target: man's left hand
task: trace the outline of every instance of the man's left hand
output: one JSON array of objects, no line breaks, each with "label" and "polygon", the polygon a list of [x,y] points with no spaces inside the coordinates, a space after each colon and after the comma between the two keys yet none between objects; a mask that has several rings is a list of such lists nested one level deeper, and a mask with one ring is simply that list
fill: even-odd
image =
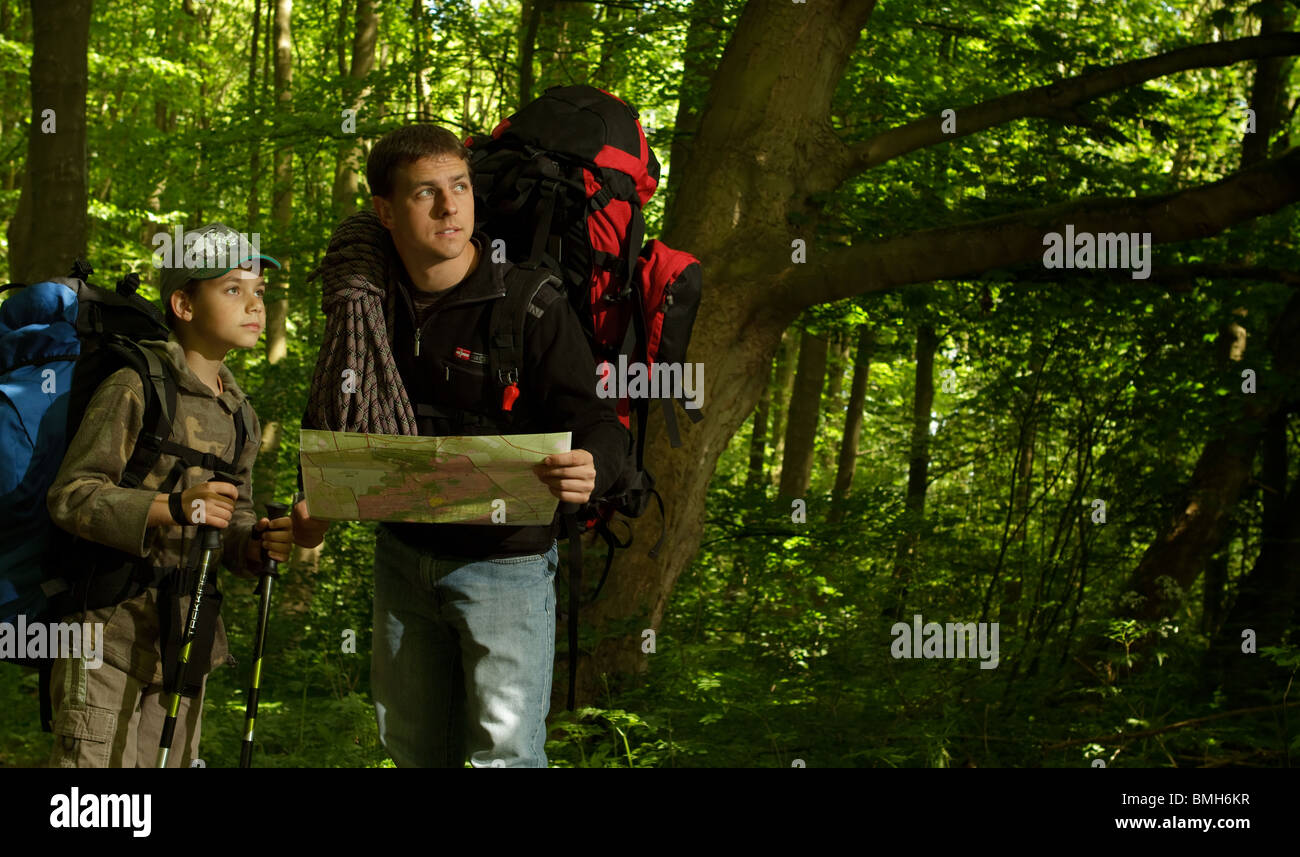
[{"label": "man's left hand", "polygon": [[534,466],[534,471],[540,479],[561,502],[582,504],[588,501],[595,486],[596,470],[592,454],[584,449],[578,449],[565,453],[552,453],[541,463]]}]

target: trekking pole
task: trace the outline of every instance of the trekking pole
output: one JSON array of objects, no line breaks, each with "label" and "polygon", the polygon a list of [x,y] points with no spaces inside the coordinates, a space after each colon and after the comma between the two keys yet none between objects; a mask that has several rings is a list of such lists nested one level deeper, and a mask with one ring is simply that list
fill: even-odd
[{"label": "trekking pole", "polygon": [[[269,614],[272,583],[278,575],[278,561],[267,557],[257,591],[260,595],[259,617],[255,641],[254,663],[246,710],[244,739],[242,743],[239,768],[250,768],[255,722],[259,698],[261,670]],[[267,517],[272,521],[288,516],[289,508],[286,504],[268,503],[266,507]]]},{"label": "trekking pole", "polygon": [[[181,648],[175,670],[173,688],[169,698],[155,767],[165,768],[172,743],[191,647],[197,631],[203,592],[210,574],[221,553],[222,544],[219,528],[204,524],[199,527],[200,548],[201,552],[197,577]],[[238,486],[240,482],[232,477],[217,473],[210,482],[223,482]]]}]

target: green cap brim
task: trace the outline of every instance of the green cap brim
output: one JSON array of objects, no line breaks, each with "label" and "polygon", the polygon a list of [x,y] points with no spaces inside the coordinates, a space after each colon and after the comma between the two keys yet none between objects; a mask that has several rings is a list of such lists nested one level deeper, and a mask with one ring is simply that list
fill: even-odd
[{"label": "green cap brim", "polygon": [[193,269],[186,272],[187,278],[199,280],[206,280],[221,276],[237,268],[241,267],[246,263],[255,259],[264,261],[276,268],[282,268],[281,264],[273,258],[265,255],[259,255],[248,257],[237,263],[223,268],[211,268]]}]

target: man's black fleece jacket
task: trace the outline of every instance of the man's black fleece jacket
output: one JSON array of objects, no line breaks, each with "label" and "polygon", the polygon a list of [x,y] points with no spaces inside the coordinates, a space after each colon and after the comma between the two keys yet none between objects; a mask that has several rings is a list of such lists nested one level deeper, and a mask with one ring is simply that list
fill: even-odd
[{"label": "man's black fleece jacket", "polygon": [[[517,422],[507,430],[490,426],[466,428],[462,434],[572,432],[572,448],[590,451],[596,471],[593,498],[603,495],[620,476],[631,446],[631,436],[619,421],[613,400],[597,396],[595,358],[574,310],[560,289],[547,285],[538,292],[525,315],[520,395],[513,408]],[[479,251],[477,264],[461,282],[442,295],[417,326],[413,289],[400,262],[392,266],[397,278],[388,284],[393,354],[413,409],[422,403],[444,408],[451,402],[478,399],[483,413],[499,412],[501,391],[486,375],[491,308],[505,293],[505,274],[511,263],[490,260],[488,237],[477,231],[473,237]],[[485,559],[545,553],[561,530],[558,514],[549,526],[537,526],[383,523],[394,535],[413,547],[440,556]],[[424,419],[418,419],[421,435],[443,435]]]}]

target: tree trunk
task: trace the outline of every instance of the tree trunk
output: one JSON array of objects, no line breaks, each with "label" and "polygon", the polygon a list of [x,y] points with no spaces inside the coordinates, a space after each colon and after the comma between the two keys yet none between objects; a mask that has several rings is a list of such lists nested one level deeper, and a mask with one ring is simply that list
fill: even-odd
[{"label": "tree trunk", "polygon": [[845,336],[838,332],[830,334],[829,341],[826,399],[833,410],[839,411],[838,402],[842,389],[842,383],[847,370],[847,366],[850,354],[850,344]]},{"label": "tree trunk", "polygon": [[[261,171],[260,158],[260,135],[254,135],[249,144],[249,175],[245,230],[252,232],[258,232],[261,219],[259,181]],[[258,54],[262,9],[261,0],[254,0],[254,8],[249,52],[248,91],[249,116],[258,117],[259,102],[258,71]]]},{"label": "tree trunk", "polygon": [[775,361],[775,386],[771,392],[771,410],[772,414],[770,436],[773,440],[772,460],[778,463],[772,475],[774,479],[779,479],[780,469],[785,444],[784,435],[786,418],[788,414],[797,359],[798,341],[793,333],[787,329],[782,335],[781,345]]},{"label": "tree trunk", "polygon": [[335,31],[335,52],[338,76],[342,78],[348,76],[347,45],[348,22],[353,17],[350,13],[350,0],[340,0],[340,8]]},{"label": "tree trunk", "polygon": [[822,391],[825,379],[828,345],[827,337],[805,331],[801,339],[798,366],[787,420],[781,478],[778,493],[779,501],[784,504],[795,498],[806,498],[810,485],[815,444],[821,409]]},{"label": "tree trunk", "polygon": [[[279,418],[282,407],[278,366],[287,353],[287,289],[270,289],[266,303],[266,331],[267,365],[264,389],[272,393],[263,399],[263,405],[270,413],[270,418],[263,421],[262,446],[256,463],[257,471],[254,479],[255,503],[259,508],[273,496],[277,483],[281,423]],[[274,0],[274,76],[275,110],[280,122],[286,121],[292,110],[292,39],[291,26],[292,0]],[[289,237],[293,210],[293,148],[287,145],[279,145],[275,152],[272,204],[272,223],[279,245],[289,249],[283,242]],[[290,270],[289,251],[280,256],[284,268],[275,275],[280,282],[288,283]]]},{"label": "tree trunk", "polygon": [[[1257,59],[1250,103],[1256,114],[1256,132],[1243,134],[1241,162],[1243,169],[1267,159],[1269,155],[1268,144],[1271,137],[1278,131],[1284,117],[1284,99],[1287,93],[1285,82],[1294,58],[1281,56]],[[1258,5],[1261,20],[1260,36],[1289,31],[1294,14],[1282,0],[1265,0]]]},{"label": "tree trunk", "polygon": [[622,10],[611,6],[606,5],[597,10],[597,20],[601,22],[601,40],[599,50],[599,59],[596,67],[589,78],[595,86],[610,91],[615,91],[619,88],[605,76],[615,67],[610,61],[618,54],[615,46],[619,43],[616,34],[622,20]]},{"label": "tree trunk", "polygon": [[521,25],[518,50],[518,89],[516,111],[532,100],[532,93],[535,79],[533,67],[537,34],[544,10],[550,6],[549,0],[523,0],[521,11]]},{"label": "tree trunk", "polygon": [[760,399],[754,414],[754,421],[751,435],[746,488],[757,489],[764,485],[764,463],[766,451],[766,436],[771,408],[771,399],[770,384],[764,386]]},{"label": "tree trunk", "polygon": [[33,51],[30,72],[31,106],[27,153],[17,209],[7,231],[10,281],[30,284],[52,276],[67,276],[76,258],[86,256],[88,194],[86,148],[86,107],[89,35],[92,0],[43,0],[32,4]]},{"label": "tree trunk", "polygon": [[[1239,585],[1236,599],[1215,641],[1214,658],[1226,692],[1234,705],[1252,700],[1275,701],[1288,679],[1288,672],[1260,658],[1259,647],[1281,645],[1287,632],[1300,620],[1300,509],[1300,478],[1293,480],[1289,491],[1285,491],[1285,471],[1272,470],[1265,475],[1273,485],[1265,484],[1265,491],[1284,489],[1275,500],[1273,513],[1263,528],[1261,550],[1252,569]],[[1285,465],[1285,415],[1276,412],[1271,418],[1265,447],[1279,447],[1280,459],[1274,465]],[[1242,652],[1243,633],[1248,630],[1254,633],[1256,654]]]},{"label": "tree trunk", "polygon": [[874,334],[869,324],[861,324],[859,328],[859,335],[855,359],[854,373],[846,415],[845,425],[832,495],[831,522],[839,522],[844,518],[844,502],[848,497],[853,481],[864,415],[863,413],[869,377],[870,363],[874,347]]},{"label": "tree trunk", "polygon": [[[413,79],[417,121],[422,122],[427,121],[426,97],[424,81],[424,66],[421,42],[421,33],[424,21],[424,0],[412,0],[411,14],[412,18],[413,46]],[[373,43],[371,49],[373,53]]]},{"label": "tree trunk", "polygon": [[[1228,527],[1228,518],[1250,476],[1264,421],[1277,403],[1262,401],[1270,392],[1263,390],[1253,395],[1244,394],[1242,416],[1204,446],[1178,512],[1145,553],[1126,588],[1142,596],[1136,606],[1121,612],[1148,620],[1168,615],[1175,607],[1175,591],[1161,585],[1161,577],[1176,582],[1182,591],[1191,586],[1214,554],[1221,549]],[[1279,101],[1285,88],[1280,77],[1290,61],[1266,57],[1257,61],[1252,92],[1257,132],[1243,134],[1242,168],[1258,164],[1267,157],[1267,141],[1277,129],[1281,116]],[[1216,343],[1228,360],[1240,365],[1244,357],[1245,330],[1229,320]],[[1279,32],[1289,26],[1289,14],[1278,0],[1267,0],[1262,4],[1261,35]],[[1240,384],[1240,377],[1228,377],[1229,388]],[[1244,315],[1244,309],[1237,308],[1232,312]]]},{"label": "tree trunk", "polygon": [[[1121,614],[1150,621],[1170,614],[1222,543],[1232,509],[1250,478],[1253,461],[1269,415],[1278,408],[1288,406],[1283,390],[1261,385],[1255,393],[1234,393],[1241,398],[1241,412],[1206,445],[1178,502],[1154,543],[1148,547],[1126,587],[1126,592],[1135,592],[1141,598],[1120,610]],[[1269,345],[1277,369],[1300,375],[1293,344],[1300,335],[1300,292],[1292,296],[1270,332]],[[1227,353],[1233,366],[1224,373],[1228,388],[1239,390],[1243,381],[1238,371],[1243,353],[1244,330],[1230,323],[1220,334],[1217,345],[1221,353]],[[1175,589],[1165,585],[1167,581],[1177,585]]]},{"label": "tree trunk", "polygon": [[1032,495],[1032,482],[1036,437],[1040,382],[1046,359],[1041,348],[1039,331],[1035,330],[1031,338],[1029,373],[1021,382],[1024,407],[1016,468],[1016,483],[1010,519],[1015,524],[1010,540],[1015,544],[1008,553],[1012,558],[1008,565],[1004,582],[1002,603],[998,615],[1001,626],[1009,630],[1019,625],[1019,605],[1023,589],[1023,577],[1030,561],[1027,555],[1029,523],[1028,519]]},{"label": "tree trunk", "polygon": [[[827,381],[824,407],[827,411],[826,429],[829,434],[844,411],[840,403],[843,381],[849,365],[850,345],[846,336],[839,332],[834,332],[830,338],[827,368]],[[821,471],[830,471],[836,451],[830,443],[825,443],[820,451],[817,466]]]},{"label": "tree trunk", "polygon": [[670,177],[665,188],[664,229],[666,233],[676,218],[676,183],[671,177],[671,171],[683,176],[686,164],[693,150],[694,137],[698,130],[702,106],[708,93],[709,79],[716,65],[715,59],[722,31],[720,18],[724,7],[724,0],[698,0],[690,5],[690,22],[682,55],[683,70],[678,90],[678,104],[669,156]]},{"label": "tree trunk", "polygon": [[905,501],[906,511],[905,530],[897,543],[894,574],[902,590],[896,606],[901,609],[915,569],[923,518],[927,487],[931,414],[934,394],[933,376],[935,355],[939,342],[933,325],[927,322],[919,325],[917,334],[914,403],[908,480]]},{"label": "tree trunk", "polygon": [[[373,0],[358,0],[356,8],[355,32],[352,47],[349,77],[357,89],[349,107],[359,115],[371,89],[361,84],[373,67],[378,27],[378,19]],[[360,172],[363,167],[363,148],[358,140],[354,137],[342,139],[337,148],[335,173],[332,191],[332,202],[338,218],[345,218],[356,212]]]}]

